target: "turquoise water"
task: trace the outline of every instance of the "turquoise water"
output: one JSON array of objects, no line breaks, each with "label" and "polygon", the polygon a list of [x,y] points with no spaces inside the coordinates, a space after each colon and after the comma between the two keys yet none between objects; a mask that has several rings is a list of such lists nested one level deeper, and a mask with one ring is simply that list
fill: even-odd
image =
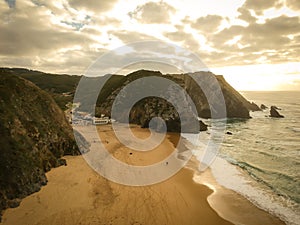
[{"label": "turquoise water", "polygon": [[[278,216],[289,224],[300,224],[300,128],[300,92],[242,92],[243,96],[259,105],[264,104],[270,108],[272,104],[282,109],[279,111],[285,118],[269,118],[269,109],[258,112],[251,112],[252,119],[244,120],[228,120],[227,125],[227,131],[232,132],[232,135],[226,135],[222,144],[219,150],[219,156],[211,166],[214,175],[219,183],[242,194],[258,206]],[[209,132],[206,134],[209,139]]]}]

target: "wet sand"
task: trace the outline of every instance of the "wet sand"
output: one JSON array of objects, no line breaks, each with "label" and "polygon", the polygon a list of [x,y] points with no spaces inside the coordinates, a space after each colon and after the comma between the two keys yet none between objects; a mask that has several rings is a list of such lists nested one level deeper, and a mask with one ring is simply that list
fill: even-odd
[{"label": "wet sand", "polygon": [[[236,224],[283,224],[280,220],[257,208],[241,196],[217,185],[208,170],[203,175],[203,184],[197,184],[193,180],[194,171],[184,168],[170,178],[158,184],[137,187],[121,185],[107,180],[94,171],[86,162],[82,156],[66,157],[67,165],[53,169],[47,173],[48,184],[39,191],[23,199],[19,207],[12,209],[8,209],[4,212],[2,224],[17,225],[21,224],[28,225],[42,225],[55,224],[66,225],[87,224],[139,225],[137,224],[152,225],[156,224],[163,225],[180,225],[184,224],[191,225],[208,224],[219,225],[233,224],[227,220],[231,220]],[[116,138],[110,126],[99,126],[98,128],[101,139],[110,153],[119,160],[135,165],[148,165],[163,159],[174,151],[174,144],[179,139],[177,134],[169,134],[160,145],[150,152],[139,152],[122,146]],[[149,134],[148,130],[136,127],[131,128],[139,138],[147,138]],[[204,184],[214,185],[212,189]]]}]

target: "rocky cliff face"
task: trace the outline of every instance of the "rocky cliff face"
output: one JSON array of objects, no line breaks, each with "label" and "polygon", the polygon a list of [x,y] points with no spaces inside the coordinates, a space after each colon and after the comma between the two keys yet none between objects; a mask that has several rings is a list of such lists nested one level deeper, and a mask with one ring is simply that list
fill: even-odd
[{"label": "rocky cliff face", "polygon": [[[211,72],[198,72],[187,75],[188,74],[170,74],[164,75],[158,71],[138,70],[126,76],[114,75],[109,79],[102,89],[97,102],[97,114],[103,113],[110,116],[112,103],[121,89],[132,81],[142,77],[153,76],[165,77],[174,81],[184,89],[186,90],[196,106],[198,112],[197,113],[200,117],[207,118],[211,118],[210,108],[202,91],[190,76],[198,77],[201,80],[205,80],[208,74],[213,75]],[[66,103],[72,101],[76,87],[81,77],[75,76],[49,74],[31,70],[14,68],[0,68],[0,74],[1,76],[1,71],[5,73],[14,74],[29,80],[36,84],[37,86],[46,91],[54,98],[61,108],[64,108]],[[217,79],[223,92],[226,104],[226,112],[228,118],[250,118],[249,111],[256,111],[261,109],[256,104],[248,101],[239,93],[226,82],[223,76],[216,76]],[[152,103],[145,106],[142,104],[137,104],[130,115],[132,122],[137,120],[135,116],[137,111],[141,113],[155,111],[159,105],[165,106],[155,113],[156,117],[158,115],[173,114],[174,110],[170,105],[163,102],[154,100]],[[95,104],[88,101],[89,95],[93,93],[94,88],[104,83],[105,77],[99,77],[95,78],[85,78],[90,80],[84,92],[83,99],[80,100],[82,110],[93,111],[94,105]],[[148,116],[142,115],[142,121],[137,123],[143,125],[144,121],[148,121]],[[213,83],[208,83],[209,88],[214,91]],[[65,96],[64,93],[72,93],[69,95]],[[155,84],[154,87],[160,84]],[[175,94],[173,97],[176,98]]]},{"label": "rocky cliff face", "polygon": [[73,130],[66,120],[64,114],[51,97],[46,93],[30,82],[16,76],[7,74],[0,76],[0,168],[0,211],[8,207],[13,207],[18,205],[20,199],[30,194],[39,190],[41,186],[47,183],[45,172],[53,168],[65,164],[65,160],[60,158],[65,154],[73,155],[79,154],[78,148],[73,135]]},{"label": "rocky cliff face", "polygon": [[275,106],[271,106],[270,111],[270,117],[279,118],[284,118],[284,116],[280,114],[277,110],[281,110],[279,109]]},{"label": "rocky cliff face", "polygon": [[[226,108],[226,113],[228,118],[250,118],[249,111],[255,111],[260,110],[258,106],[254,103],[251,103],[248,101],[238,92],[231,86],[227,83],[223,76],[217,75],[219,76],[215,76],[221,88],[224,97]],[[193,79],[192,77],[197,78],[201,80],[205,80],[206,75],[211,72],[196,72],[198,73],[188,74],[190,75],[184,74],[185,87],[187,91],[193,100],[196,106],[199,116],[205,118],[211,118],[211,114],[209,105],[207,99],[202,91]],[[213,83],[208,89],[214,90]],[[219,102],[216,99],[215,102]],[[204,83],[209,83],[208,81]]]},{"label": "rocky cliff face", "polygon": [[[191,77],[192,76],[203,80],[207,79],[209,72],[199,72],[191,74],[170,74],[164,75],[157,71],[151,71],[141,70],[131,73],[121,80],[120,79],[121,84],[115,86],[116,88],[112,90],[108,96],[97,103],[96,114],[100,115],[101,114],[111,115],[111,108],[118,94],[124,87],[132,81],[143,77],[156,76],[166,78],[173,81],[186,91],[193,101],[195,105],[197,112],[193,111],[190,106],[180,108],[181,112],[177,112],[173,106],[167,101],[161,98],[153,97],[144,98],[133,106],[129,114],[129,122],[139,124],[144,127],[148,127],[149,121],[155,117],[160,117],[165,120],[169,131],[180,132],[180,122],[179,113],[187,116],[182,117],[184,123],[188,123],[186,127],[190,127],[190,130],[195,132],[198,126],[197,116],[204,118],[211,118],[211,111],[206,97],[203,92]],[[250,118],[249,114],[249,110],[255,110],[257,106],[253,103],[248,102],[244,97],[228,84],[222,76],[215,76],[220,86],[224,96],[227,116],[229,118]],[[184,101],[187,99],[178,99],[179,90],[172,89],[169,85],[164,91],[168,98],[177,101]],[[147,85],[149,87],[153,86],[154,92],[161,83],[145,83],[141,83],[141,90],[134,91],[133,95],[140,95],[145,91],[142,87],[143,85]],[[115,119],[121,121],[125,121],[126,113],[119,111]],[[123,100],[118,100],[122,102],[126,101],[126,98],[131,98],[129,91]],[[205,130],[206,127],[200,124],[200,130]],[[214,86],[208,88],[213,91],[210,93],[213,95]],[[108,80],[107,85],[111,86]]]}]

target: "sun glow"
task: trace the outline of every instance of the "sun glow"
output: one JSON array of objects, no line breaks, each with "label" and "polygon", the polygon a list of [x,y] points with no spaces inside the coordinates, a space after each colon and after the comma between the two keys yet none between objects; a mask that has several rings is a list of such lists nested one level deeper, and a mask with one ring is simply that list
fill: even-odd
[{"label": "sun glow", "polygon": [[216,74],[223,75],[227,81],[229,83],[236,89],[240,91],[260,91],[283,90],[299,90],[297,85],[300,81],[300,63],[289,63],[285,64],[264,64],[256,65],[234,66],[218,68],[212,68],[211,71]]},{"label": "sun glow", "polygon": [[233,76],[229,75],[227,76],[225,75],[226,80],[234,87],[239,90],[244,91],[263,91],[261,90],[267,91],[276,90],[276,88],[281,79],[281,77],[276,77],[267,75],[265,76],[254,75],[248,76]]}]

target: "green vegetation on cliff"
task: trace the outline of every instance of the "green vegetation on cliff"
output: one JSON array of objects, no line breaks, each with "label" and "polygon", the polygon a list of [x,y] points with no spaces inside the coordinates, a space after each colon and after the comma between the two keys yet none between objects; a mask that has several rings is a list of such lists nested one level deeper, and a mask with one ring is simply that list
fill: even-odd
[{"label": "green vegetation on cliff", "polygon": [[75,155],[80,153],[74,138],[73,131],[70,125],[66,120],[65,115],[48,93],[40,89],[31,82],[19,77],[9,74],[1,74],[0,77],[0,166],[0,211],[8,207],[13,207],[19,204],[19,199],[39,190],[41,186],[47,183],[45,172],[49,171],[52,167],[56,167],[65,164],[65,160],[60,158],[64,155]]},{"label": "green vegetation on cliff", "polygon": [[0,76],[15,75],[23,78],[30,81],[43,90],[49,93],[59,106],[60,108],[65,109],[68,102],[72,102],[75,91],[81,76],[61,74],[53,74],[37,71],[20,68],[0,68]]},{"label": "green vegetation on cliff", "polygon": [[[209,118],[211,117],[210,109],[206,97],[203,92],[190,76],[192,76],[204,79],[208,74],[213,75],[211,72],[198,72],[190,74],[163,74],[159,71],[139,70],[126,75],[128,76],[116,75],[112,75],[106,82],[100,92],[96,104],[97,107],[96,112],[98,116],[102,113],[109,115],[113,101],[121,89],[129,83],[142,77],[153,76],[163,77],[172,80],[186,90],[194,102],[200,117]],[[98,86],[102,86],[107,77],[96,77],[92,78],[77,76],[51,74],[19,68],[0,68],[0,74],[13,74],[29,80],[42,89],[49,93],[60,107],[64,110],[67,103],[72,102],[76,88],[81,78],[89,80],[89,85],[86,89],[81,91],[84,93],[81,100],[81,110],[90,110],[91,107],[94,107],[94,103],[90,101],[89,96],[93,95]],[[250,118],[249,111],[253,111],[260,110],[257,105],[246,100],[243,96],[227,83],[223,76],[216,76],[223,93],[226,105],[227,118]],[[144,104],[141,102],[140,106]]]}]

